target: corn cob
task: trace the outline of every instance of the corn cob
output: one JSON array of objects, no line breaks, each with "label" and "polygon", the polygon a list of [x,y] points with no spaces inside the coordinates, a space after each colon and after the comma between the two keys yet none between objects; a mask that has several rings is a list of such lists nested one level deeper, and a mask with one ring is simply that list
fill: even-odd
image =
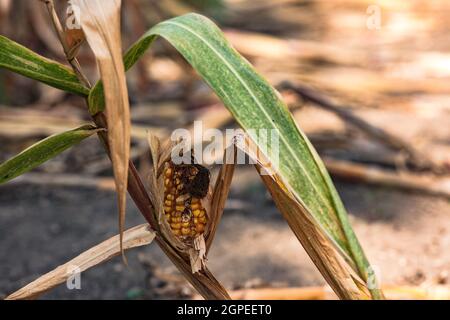
[{"label": "corn cob", "polygon": [[201,202],[201,198],[205,197],[209,186],[209,171],[205,168],[198,165],[175,165],[172,161],[168,161],[165,165],[164,172],[164,213],[174,235],[183,241],[188,242],[205,231],[205,227],[207,223],[207,214]]}]

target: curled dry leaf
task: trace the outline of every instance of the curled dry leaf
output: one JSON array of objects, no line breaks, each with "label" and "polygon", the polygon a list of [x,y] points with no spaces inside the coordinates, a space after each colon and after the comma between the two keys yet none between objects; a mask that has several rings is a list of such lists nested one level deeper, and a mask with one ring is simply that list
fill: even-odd
[{"label": "curled dry leaf", "polygon": [[364,281],[360,278],[352,261],[339,247],[326,232],[307,209],[300,199],[296,198],[295,194],[289,189],[288,185],[283,182],[282,178],[276,171],[264,154],[252,141],[247,135],[240,135],[235,138],[234,142],[237,148],[248,155],[254,162],[257,170],[263,182],[269,191],[276,205],[316,266],[332,288],[341,299],[370,299],[371,295]]},{"label": "curled dry leaf", "polygon": [[[35,299],[44,293],[54,288],[68,279],[75,273],[83,272],[118,255],[121,251],[121,246],[119,242],[120,236],[116,235],[84,252],[75,258],[44,275],[22,288],[8,296],[6,300],[16,300]],[[155,234],[150,229],[148,224],[142,224],[127,230],[123,235],[123,249],[125,250],[141,246],[150,244],[154,238]]]},{"label": "curled dry leaf", "polygon": [[[149,144],[153,162],[153,171],[150,176],[150,197],[155,206],[155,213],[159,229],[164,239],[183,256],[188,257],[191,265],[192,273],[197,273],[205,268],[206,255],[211,245],[220,220],[229,190],[235,163],[226,158],[217,178],[214,188],[210,187],[210,174],[207,168],[195,163],[193,152],[185,161],[175,164],[171,156],[177,145],[170,143],[162,144],[155,136],[149,135]],[[225,157],[230,157],[229,152],[225,152]]]},{"label": "curled dry leaf", "polygon": [[119,216],[119,227],[121,236],[124,228],[126,201],[126,197],[130,151],[130,115],[127,89],[122,54],[120,27],[120,16],[121,0],[72,0],[73,5],[78,7],[80,11],[81,26],[88,42],[96,57],[99,67],[103,83],[105,97],[108,132],[108,140],[118,196]]}]

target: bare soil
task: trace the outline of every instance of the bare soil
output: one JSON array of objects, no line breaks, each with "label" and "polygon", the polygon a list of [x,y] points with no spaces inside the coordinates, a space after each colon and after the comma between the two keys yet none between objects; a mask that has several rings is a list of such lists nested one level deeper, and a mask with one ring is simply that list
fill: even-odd
[{"label": "bare soil", "polygon": [[[0,188],[0,297],[6,295],[70,259],[91,246],[117,233],[116,199],[112,192],[73,188],[17,187]],[[450,203],[445,199],[405,193],[390,189],[338,182],[337,187],[350,213],[354,228],[370,260],[379,270],[382,282],[388,284],[432,285],[448,283],[450,260],[450,219]],[[209,258],[209,265],[216,276],[230,289],[259,286],[309,286],[325,283],[275,207],[251,168],[240,167],[233,185],[232,195]],[[41,298],[45,299],[112,299],[169,298],[190,297],[192,289],[178,277],[178,273],[155,244],[128,252],[129,268],[125,267],[119,257],[82,274],[82,290],[68,290],[64,284]],[[130,200],[126,224],[130,226],[144,222],[142,218]]]}]

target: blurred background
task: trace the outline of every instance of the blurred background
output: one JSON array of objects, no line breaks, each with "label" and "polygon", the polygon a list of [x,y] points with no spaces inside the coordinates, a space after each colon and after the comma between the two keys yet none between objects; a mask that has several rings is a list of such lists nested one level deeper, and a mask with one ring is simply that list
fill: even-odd
[{"label": "blurred background", "polygon": [[[157,22],[192,11],[201,13],[211,18],[223,29],[228,40],[280,91],[301,127],[324,158],[347,209],[356,232],[372,264],[377,268],[382,284],[426,287],[445,286],[450,284],[450,182],[448,173],[450,166],[450,2],[443,0],[340,0],[203,0],[123,0],[123,45],[125,49]],[[96,244],[118,233],[116,199],[110,163],[95,136],[27,174],[0,187],[0,298],[5,296]],[[277,210],[252,166],[238,166],[223,219],[209,257],[210,270],[230,289],[323,286],[324,281]],[[229,128],[236,126],[226,110],[207,86],[169,44],[160,40],[128,74],[133,126],[132,157],[144,178],[149,169],[146,129],[163,136],[177,128],[190,126],[194,119],[203,119],[212,127]],[[0,69],[0,159],[1,163],[43,137],[75,127],[89,120],[83,99]],[[128,252],[129,268],[118,257],[81,275],[82,290],[68,290],[64,285],[45,295],[44,299],[88,299],[93,298],[140,299],[192,298],[195,293],[155,244]],[[49,58],[64,62],[63,52],[49,22],[46,10],[40,1],[0,0],[0,33]],[[79,53],[80,64],[93,83],[98,77],[94,58],[86,44]],[[132,202],[128,201],[127,226],[145,222]],[[56,1],[63,17],[67,1]]]}]

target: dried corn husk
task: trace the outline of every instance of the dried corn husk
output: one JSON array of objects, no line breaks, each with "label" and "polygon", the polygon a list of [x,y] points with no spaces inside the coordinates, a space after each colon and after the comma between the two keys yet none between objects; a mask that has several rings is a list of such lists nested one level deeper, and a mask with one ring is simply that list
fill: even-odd
[{"label": "dried corn husk", "polygon": [[[234,170],[234,163],[226,158],[216,180],[214,187],[208,186],[208,191],[205,197],[201,199],[202,208],[206,209],[206,214],[208,218],[204,232],[187,241],[183,241],[175,235],[164,214],[164,180],[163,169],[165,164],[170,160],[170,156],[175,144],[167,142],[162,144],[158,138],[150,134],[148,140],[153,163],[153,171],[150,175],[149,180],[149,195],[155,207],[155,217],[159,224],[159,231],[164,239],[176,250],[184,257],[187,257],[191,265],[192,273],[197,273],[205,269],[206,265],[207,253],[211,245],[218,226],[229,190]],[[234,156],[232,152],[226,152],[224,157]],[[234,150],[234,145],[231,150]]]}]

